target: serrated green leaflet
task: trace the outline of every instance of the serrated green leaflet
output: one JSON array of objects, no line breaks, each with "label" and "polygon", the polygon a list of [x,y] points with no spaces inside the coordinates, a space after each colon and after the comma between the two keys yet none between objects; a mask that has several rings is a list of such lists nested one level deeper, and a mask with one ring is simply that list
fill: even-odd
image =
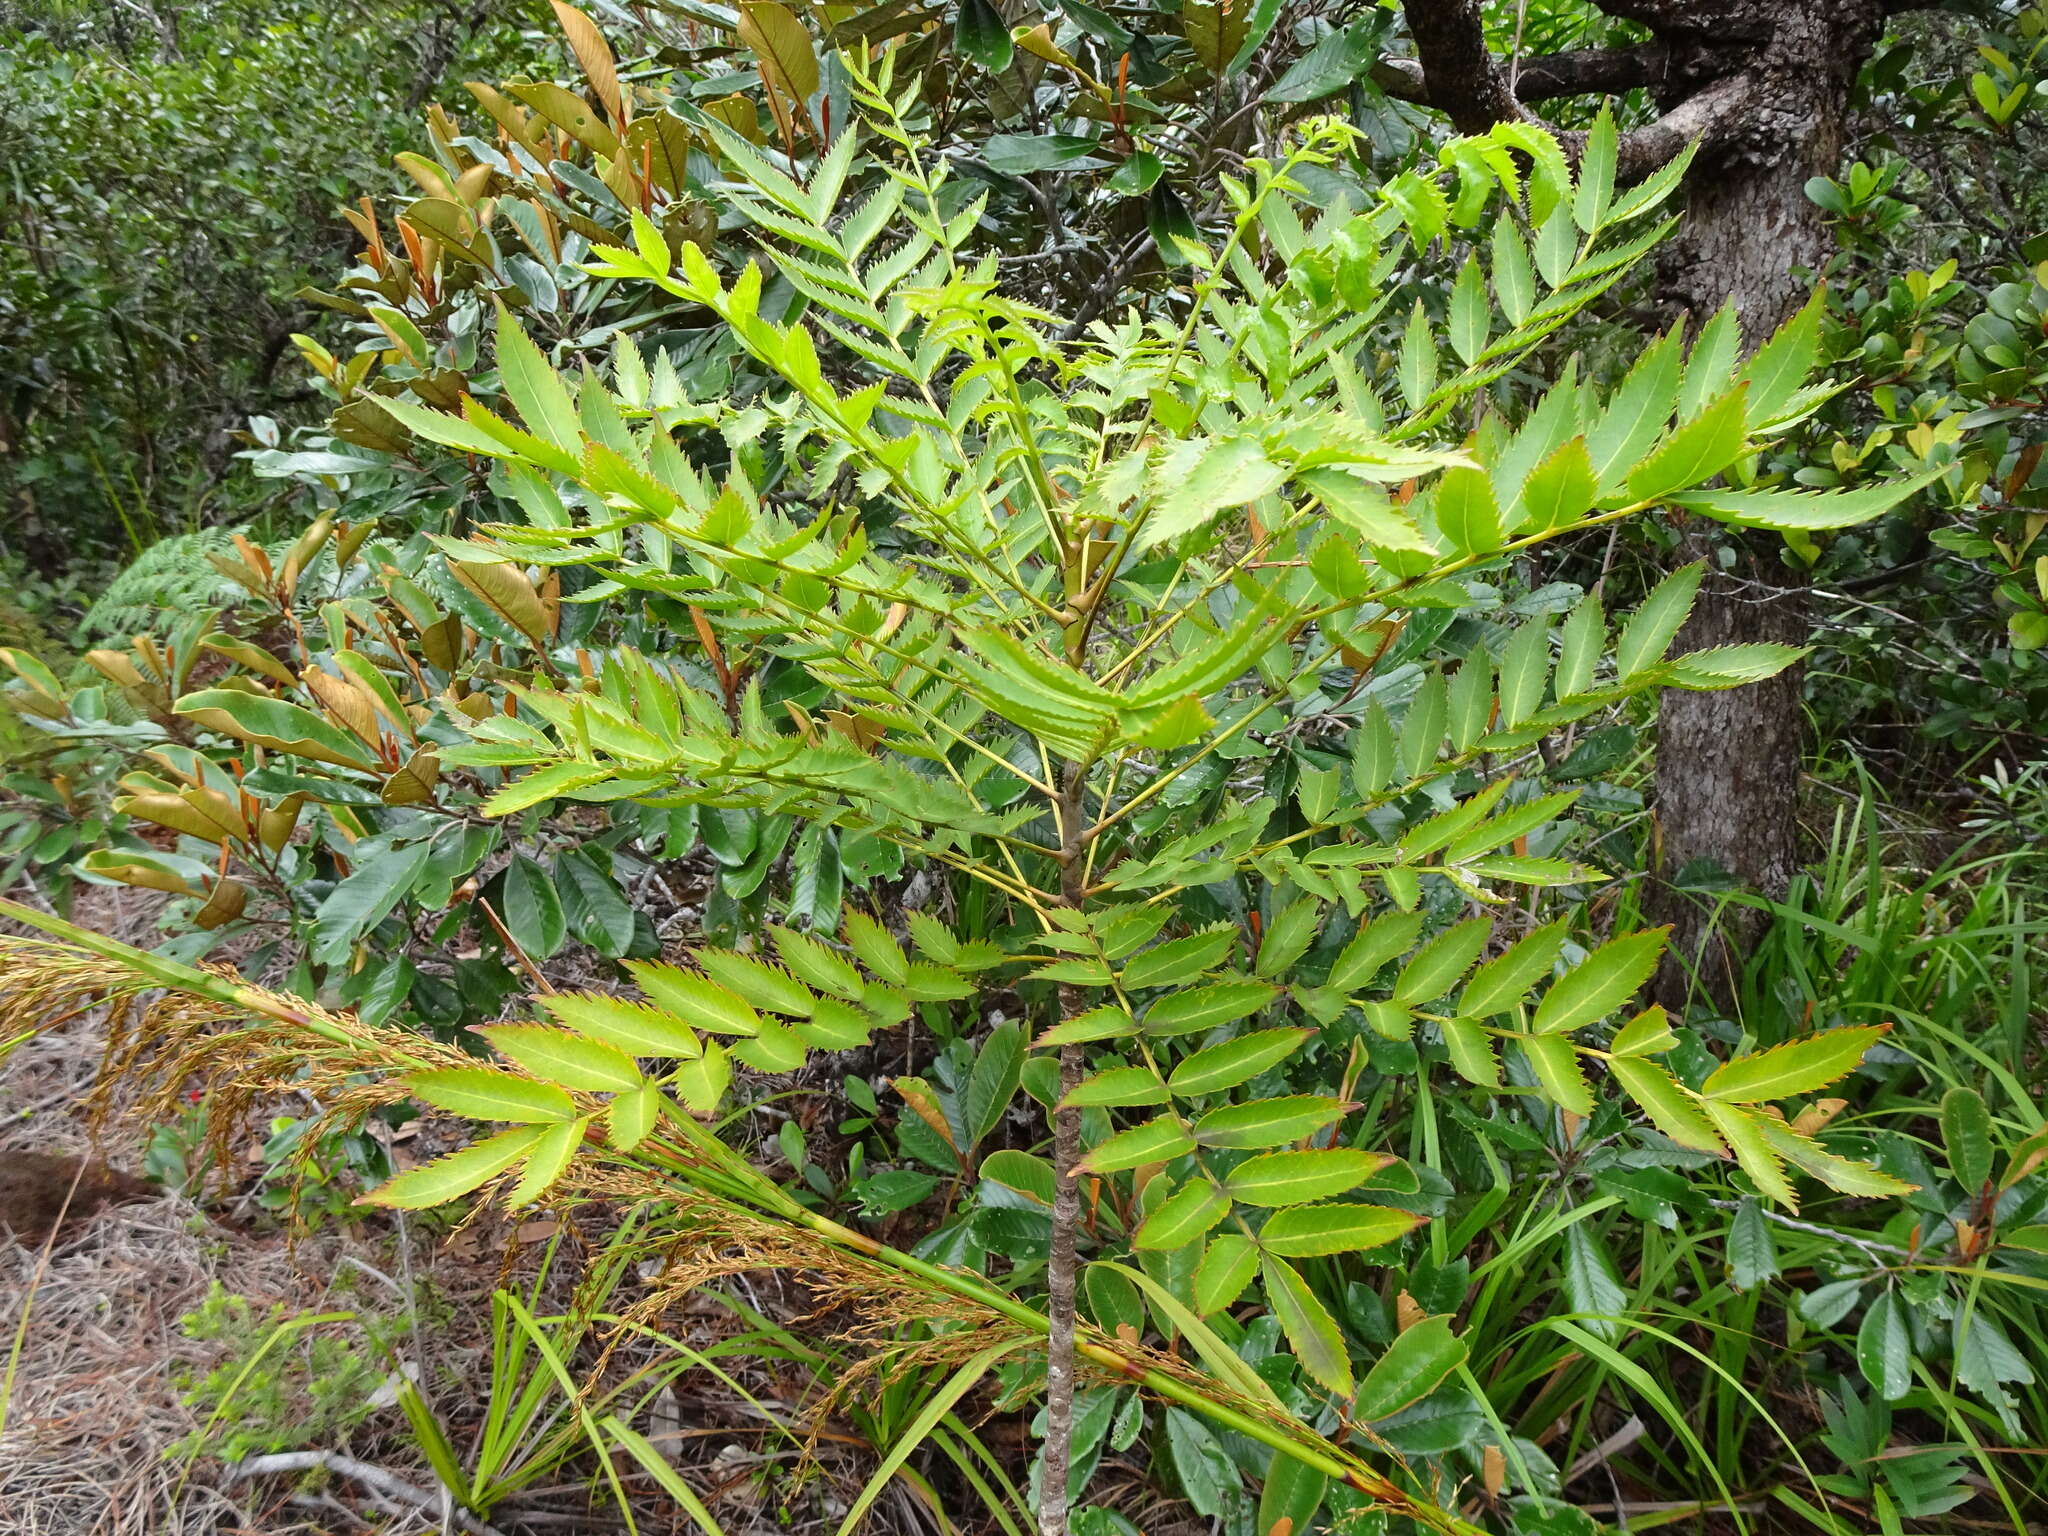
[{"label": "serrated green leaflet", "polygon": [[1459,1016],[1479,1021],[1508,1011],[1522,1001],[1537,982],[1550,973],[1561,950],[1567,929],[1562,921],[1545,925],[1526,935],[1498,957],[1481,966],[1466,983],[1458,1008]]},{"label": "serrated green leaflet", "polygon": [[1258,1248],[1251,1239],[1235,1233],[1224,1233],[1213,1238],[1206,1246],[1191,1284],[1197,1314],[1205,1317],[1233,1305],[1258,1273],[1260,1258]]},{"label": "serrated green leaflet", "polygon": [[478,1030],[499,1052],[533,1075],[569,1088],[590,1091],[628,1091],[638,1087],[642,1077],[632,1059],[614,1047],[560,1030],[538,1025],[480,1026]]},{"label": "serrated green leaflet", "polygon": [[696,1028],[722,1034],[751,1035],[759,1028],[760,1016],[748,1002],[713,981],[671,965],[632,960],[624,963],[638,985],[659,1008],[677,1015]]},{"label": "serrated green leaflet", "polygon": [[1365,1204],[1318,1204],[1282,1208],[1269,1217],[1257,1237],[1265,1252],[1291,1258],[1316,1257],[1374,1249],[1402,1237],[1426,1220],[1414,1213]]},{"label": "serrated green leaflet", "polygon": [[1097,1106],[1137,1106],[1163,1104],[1168,1100],[1168,1089],[1151,1068],[1142,1066],[1121,1066],[1110,1068],[1086,1078],[1062,1100],[1063,1104],[1076,1107]]},{"label": "serrated green leaflet", "polygon": [[555,1085],[480,1066],[413,1073],[403,1080],[412,1095],[433,1106],[474,1119],[518,1123],[541,1123],[571,1119],[575,1107],[568,1094]]},{"label": "serrated green leaflet", "polygon": [[1145,1219],[1131,1239],[1137,1249],[1168,1250],[1183,1248],[1213,1228],[1228,1214],[1231,1204],[1229,1196],[1207,1179],[1198,1177],[1174,1192]]},{"label": "serrated green leaflet", "polygon": [[1546,992],[1535,1013],[1531,1026],[1538,1035],[1557,1035],[1577,1030],[1611,1013],[1629,1001],[1655,969],[1669,931],[1661,928],[1622,937],[1598,948],[1558,979]]},{"label": "serrated green leaflet", "polygon": [[1306,1137],[1334,1123],[1343,1115],[1346,1106],[1337,1099],[1308,1095],[1295,1095],[1211,1110],[1196,1122],[1195,1139],[1204,1146],[1256,1149],[1279,1147]]},{"label": "serrated green leaflet", "polygon": [[1279,988],[1269,983],[1249,980],[1222,980],[1167,994],[1151,1003],[1146,1010],[1143,1022],[1144,1033],[1158,1038],[1205,1031],[1244,1018],[1265,1008],[1279,995]]},{"label": "serrated green leaflet", "polygon": [[1120,1171],[1149,1163],[1165,1161],[1195,1149],[1195,1142],[1177,1116],[1162,1116],[1153,1120],[1118,1133],[1089,1152],[1078,1165],[1082,1171],[1100,1174]]},{"label": "serrated green leaflet", "polygon": [[584,1140],[592,1118],[586,1117],[550,1127],[533,1145],[519,1179],[506,1196],[506,1206],[514,1208],[531,1204],[538,1200],[562,1177]]},{"label": "serrated green leaflet", "polygon": [[1167,1083],[1176,1096],[1198,1096],[1234,1087],[1281,1063],[1294,1053],[1310,1035],[1307,1029],[1275,1029],[1258,1031],[1200,1050],[1173,1069]]},{"label": "serrated green leaflet", "polygon": [[1420,1006],[1447,992],[1476,960],[1492,930],[1491,919],[1475,918],[1453,925],[1424,945],[1401,971],[1393,993],[1393,1002],[1408,1007]]},{"label": "serrated green leaflet", "polygon": [[1660,1132],[1681,1145],[1719,1156],[1727,1154],[1720,1135],[1696,1099],[1662,1068],[1644,1060],[1616,1057],[1608,1060],[1607,1068]]},{"label": "serrated green leaflet", "polygon": [[1852,1071],[1871,1047],[1888,1031],[1888,1024],[1831,1030],[1730,1061],[1711,1073],[1700,1090],[1705,1098],[1735,1103],[1759,1103],[1815,1092]]},{"label": "serrated green leaflet", "polygon": [[543,994],[537,1001],[560,1022],[585,1035],[636,1056],[688,1058],[697,1055],[700,1048],[697,1036],[681,1018],[649,1005],[600,994]]},{"label": "serrated green leaflet", "polygon": [[1355,1382],[1340,1330],[1327,1309],[1292,1266],[1270,1254],[1261,1258],[1260,1271],[1267,1299],[1300,1363],[1313,1379],[1339,1397],[1350,1397]]},{"label": "serrated green leaflet", "polygon": [[399,1174],[360,1198],[360,1203],[412,1210],[435,1208],[467,1194],[520,1161],[547,1132],[545,1127],[528,1126],[502,1132],[474,1145]]},{"label": "serrated green leaflet", "polygon": [[1349,1148],[1271,1152],[1247,1159],[1231,1171],[1225,1183],[1233,1197],[1248,1205],[1278,1207],[1312,1203],[1350,1191],[1393,1160],[1388,1155]]}]

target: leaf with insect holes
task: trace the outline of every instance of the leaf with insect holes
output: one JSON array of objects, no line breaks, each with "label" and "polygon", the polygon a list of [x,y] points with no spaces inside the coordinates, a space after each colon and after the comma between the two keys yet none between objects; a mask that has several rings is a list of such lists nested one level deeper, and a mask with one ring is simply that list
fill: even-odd
[{"label": "leaf with insect holes", "polygon": [[396,1176],[359,1198],[358,1203],[410,1210],[422,1210],[444,1205],[477,1188],[523,1159],[548,1130],[541,1126],[526,1126],[509,1130]]}]

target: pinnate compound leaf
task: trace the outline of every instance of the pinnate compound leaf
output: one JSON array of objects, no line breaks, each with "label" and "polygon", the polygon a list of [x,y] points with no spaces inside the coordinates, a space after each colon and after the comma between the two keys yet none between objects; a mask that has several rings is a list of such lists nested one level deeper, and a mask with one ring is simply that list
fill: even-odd
[{"label": "pinnate compound leaf", "polygon": [[1949,465],[1922,473],[1847,490],[1810,491],[1787,488],[1752,489],[1708,488],[1675,494],[1668,498],[1673,504],[1732,525],[1788,532],[1833,530],[1866,523],[1895,509],[1949,471]]}]

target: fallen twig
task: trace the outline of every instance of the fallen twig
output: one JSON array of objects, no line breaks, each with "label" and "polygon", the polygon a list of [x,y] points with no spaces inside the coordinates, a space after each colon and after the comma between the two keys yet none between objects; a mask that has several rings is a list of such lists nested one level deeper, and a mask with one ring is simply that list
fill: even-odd
[{"label": "fallen twig", "polygon": [[[273,1474],[324,1470],[354,1483],[383,1498],[418,1511],[439,1514],[452,1503],[444,1491],[424,1489],[384,1469],[338,1453],[318,1450],[274,1453],[246,1458],[225,1468],[222,1480],[225,1485]],[[472,1536],[501,1536],[492,1527],[461,1508],[452,1509],[454,1521]]]}]

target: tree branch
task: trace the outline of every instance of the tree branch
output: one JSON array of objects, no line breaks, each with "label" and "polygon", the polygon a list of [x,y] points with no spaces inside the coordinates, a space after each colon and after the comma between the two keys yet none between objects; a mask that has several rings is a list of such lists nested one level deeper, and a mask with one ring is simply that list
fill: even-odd
[{"label": "tree branch", "polygon": [[[1525,103],[1583,94],[1614,94],[1659,83],[1663,78],[1668,53],[1662,44],[1650,43],[1624,49],[1590,49],[1534,56],[1520,60],[1512,84],[1516,100]],[[1376,67],[1372,78],[1390,96],[1424,106],[1435,106],[1420,60],[1389,56]],[[1497,74],[1505,75],[1504,63],[1496,58],[1492,63]]]},{"label": "tree branch", "polygon": [[1460,134],[1482,133],[1498,122],[1522,120],[1526,117],[1486,46],[1479,0],[1406,0],[1404,11],[1418,55],[1429,104],[1447,114]]},{"label": "tree branch", "polygon": [[[1416,61],[1388,60],[1374,78],[1391,94],[1445,112],[1460,133],[1481,133],[1502,121],[1538,121],[1518,101],[1661,82],[1667,53],[1661,43],[1624,50],[1590,50],[1523,61],[1515,85],[1486,47],[1479,0],[1405,0],[1404,12],[1419,55]],[[1622,136],[1616,174],[1622,181],[1639,180],[1681,153],[1690,143],[1725,139],[1755,106],[1755,83],[1748,74],[1736,74],[1708,84],[1651,122]],[[1688,7],[1683,0],[1607,0],[1606,10],[1656,12],[1661,18],[1710,7]],[[1583,134],[1559,133],[1568,153],[1575,158],[1583,146]]]}]

